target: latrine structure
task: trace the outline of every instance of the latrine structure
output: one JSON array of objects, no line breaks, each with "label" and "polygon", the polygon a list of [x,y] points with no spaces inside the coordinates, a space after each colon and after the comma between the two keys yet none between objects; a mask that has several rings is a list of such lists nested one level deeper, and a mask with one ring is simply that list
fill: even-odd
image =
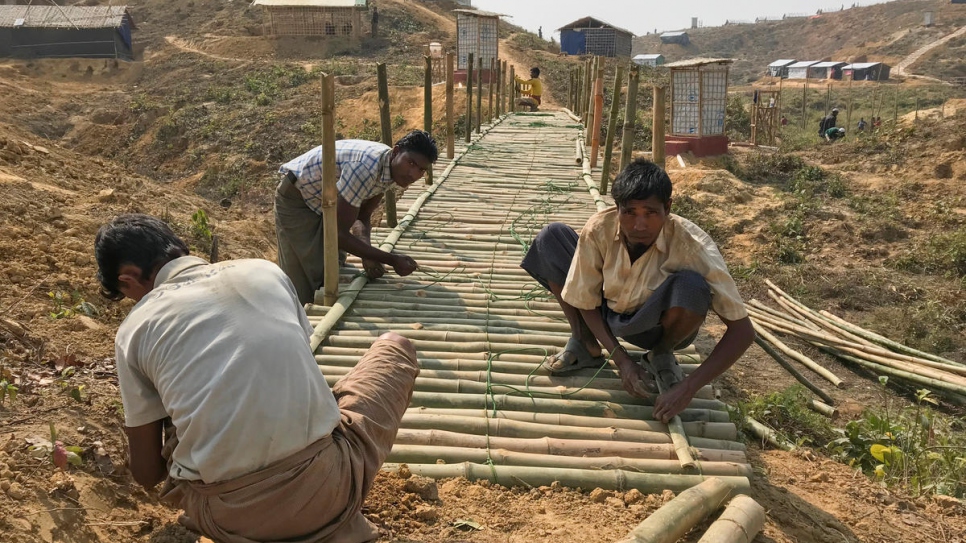
[{"label": "latrine structure", "polygon": [[482,70],[479,74],[487,84],[490,80],[490,61],[496,62],[499,57],[499,36],[498,31],[501,14],[473,9],[456,9],[457,19],[457,65],[454,75],[454,81],[458,83],[466,83],[469,54],[473,54],[474,75],[477,71],[476,67],[482,61]]},{"label": "latrine structure", "polygon": [[368,0],[255,0],[252,4],[263,7],[265,14],[265,34],[275,36],[314,36],[357,39],[363,35],[362,20],[362,13],[368,10]]},{"label": "latrine structure", "polygon": [[665,140],[665,152],[670,156],[690,151],[697,157],[719,155],[727,152],[728,139],[725,133],[725,118],[727,102],[728,74],[732,59],[710,58],[698,58],[664,64],[670,71],[671,90],[670,95],[671,108],[670,131]]}]

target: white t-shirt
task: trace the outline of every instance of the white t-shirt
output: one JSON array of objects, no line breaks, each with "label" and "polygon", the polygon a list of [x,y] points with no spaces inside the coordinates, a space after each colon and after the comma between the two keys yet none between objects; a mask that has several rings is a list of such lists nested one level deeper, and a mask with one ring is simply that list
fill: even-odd
[{"label": "white t-shirt", "polygon": [[197,257],[185,256],[167,263],[157,274],[154,289],[135,306],[119,328],[116,339],[117,367],[126,426],[137,427],[170,416],[179,436],[170,473],[173,478],[215,483],[250,473],[293,454],[332,432],[341,418],[337,403],[319,370],[308,342],[312,331],[291,282],[275,264],[264,260],[237,260],[211,264]]}]

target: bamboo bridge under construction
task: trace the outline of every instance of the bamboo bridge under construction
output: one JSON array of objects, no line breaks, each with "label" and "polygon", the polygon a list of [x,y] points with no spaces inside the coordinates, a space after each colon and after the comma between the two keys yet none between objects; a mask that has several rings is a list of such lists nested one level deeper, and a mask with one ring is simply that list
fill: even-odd
[{"label": "bamboo bridge under construction", "polygon": [[[680,493],[712,476],[725,480],[739,493],[748,494],[751,469],[726,405],[716,399],[711,385],[700,392],[685,411],[668,424],[652,420],[653,397],[641,400],[625,392],[611,362],[598,370],[586,369],[564,377],[552,376],[540,364],[565,346],[571,330],[554,298],[518,266],[532,238],[547,223],[561,220],[579,230],[592,214],[614,204],[599,192],[583,148],[583,126],[566,112],[512,113],[496,120],[460,150],[431,185],[413,184],[399,200],[400,219],[397,228],[373,227],[373,244],[414,257],[420,268],[407,278],[390,273],[375,282],[362,275],[360,261],[352,256],[341,271],[339,300],[331,306],[322,305],[322,290],[306,309],[315,331],[311,343],[321,370],[331,386],[353,367],[379,335],[392,330],[414,341],[421,371],[386,468],[391,471],[404,462],[412,473],[435,478],[462,477],[513,486],[545,486],[557,481],[564,486],[659,493],[667,489]],[[677,354],[686,374],[694,370],[703,358],[693,347]],[[643,354],[637,347],[624,343],[634,357]]]}]

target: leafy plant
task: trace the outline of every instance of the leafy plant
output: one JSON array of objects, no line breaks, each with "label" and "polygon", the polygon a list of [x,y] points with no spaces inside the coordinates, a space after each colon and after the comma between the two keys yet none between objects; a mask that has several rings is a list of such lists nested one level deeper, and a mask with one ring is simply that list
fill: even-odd
[{"label": "leafy plant", "polygon": [[199,209],[191,215],[191,230],[193,235],[197,238],[204,241],[211,241],[212,237],[212,232],[207,214],[203,209]]},{"label": "leafy plant", "polygon": [[98,315],[99,311],[96,307],[85,300],[79,292],[75,291],[68,293],[61,291],[50,291],[47,296],[54,302],[54,309],[50,314],[51,319],[71,318],[78,314],[94,317]]},{"label": "leafy plant", "polygon": [[9,396],[11,401],[15,400],[19,390],[11,381],[12,379],[12,375],[10,371],[5,368],[0,368],[0,407],[4,404],[6,397]]}]

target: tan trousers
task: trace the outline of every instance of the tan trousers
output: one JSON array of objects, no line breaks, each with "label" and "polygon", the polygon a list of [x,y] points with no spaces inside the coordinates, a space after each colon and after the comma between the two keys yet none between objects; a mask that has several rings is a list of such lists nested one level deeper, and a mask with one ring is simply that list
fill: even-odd
[{"label": "tan trousers", "polygon": [[[210,484],[185,481],[168,481],[160,497],[167,503],[180,506],[185,512],[184,525],[221,543],[249,543],[283,541],[290,543],[360,543],[378,538],[378,530],[361,514],[361,507],[378,471],[390,452],[402,417],[409,403],[419,370],[415,357],[393,341],[377,340],[355,368],[332,388],[341,412],[341,423],[331,434],[298,453],[256,472],[228,481]],[[252,439],[258,439],[258,428],[251,428]]]},{"label": "tan trousers", "polygon": [[321,214],[315,212],[307,206],[299,190],[283,175],[276,189],[274,210],[278,247],[278,260],[279,266],[291,280],[294,285],[301,304],[314,303],[314,293],[322,286],[324,278],[323,223]]}]

